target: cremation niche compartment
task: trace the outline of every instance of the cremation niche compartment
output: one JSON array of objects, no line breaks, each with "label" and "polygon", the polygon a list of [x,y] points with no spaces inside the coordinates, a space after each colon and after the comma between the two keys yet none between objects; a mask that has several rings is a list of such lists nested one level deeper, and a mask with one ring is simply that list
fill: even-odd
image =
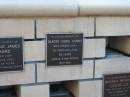
[{"label": "cremation niche compartment", "polygon": [[69,82],[54,82],[56,83],[51,83],[50,86],[50,97],[74,97],[71,92],[67,87],[66,84]]},{"label": "cremation niche compartment", "polygon": [[106,53],[106,58],[113,58],[116,57],[114,58],[118,57],[116,58],[125,57],[130,57],[130,37],[126,36],[115,36],[113,37],[107,37]]},{"label": "cremation niche compartment", "polygon": [[47,34],[46,37],[47,41],[46,42],[46,60],[47,60],[46,62],[47,66],[56,66],[71,65],[80,65],[82,64],[83,50],[83,34],[81,33],[66,33],[61,34]]},{"label": "cremation niche compartment", "polygon": [[130,97],[129,91],[130,83],[129,85],[130,75],[130,43],[130,37],[124,36],[120,36],[120,37],[115,36],[113,37],[107,37],[106,54],[106,58],[104,59],[96,60],[95,63],[95,78],[103,78],[103,97]]},{"label": "cremation niche compartment", "polygon": [[15,86],[0,86],[0,97],[18,97],[16,93],[16,91]]}]

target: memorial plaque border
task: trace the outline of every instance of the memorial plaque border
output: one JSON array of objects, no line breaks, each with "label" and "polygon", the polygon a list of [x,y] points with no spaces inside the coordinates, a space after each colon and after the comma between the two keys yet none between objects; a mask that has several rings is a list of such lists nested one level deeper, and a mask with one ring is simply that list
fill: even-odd
[{"label": "memorial plaque border", "polygon": [[113,73],[107,74],[103,74],[102,85],[102,96],[105,97],[105,76],[109,76],[110,74],[110,76],[115,75],[122,75],[123,73],[123,75],[127,74],[128,75],[129,74],[130,76],[130,72],[126,72],[122,73]]},{"label": "memorial plaque border", "polygon": [[23,60],[22,64],[23,68],[22,70],[16,70],[4,71],[0,71],[0,74],[2,74],[15,73],[24,72],[25,70],[25,63],[24,65],[25,61],[24,63],[25,59],[24,61],[25,56],[24,51],[24,38],[20,36],[16,37],[18,36],[14,37],[16,36],[9,37],[9,36],[6,37],[5,35],[4,37],[0,37],[0,39],[3,38],[4,39],[5,38],[9,39],[13,38],[11,39],[16,38],[21,38],[22,50],[22,62]]},{"label": "memorial plaque border", "polygon": [[[84,52],[83,54],[84,48],[84,34],[81,32],[77,33],[79,32],[74,33],[72,32],[64,32],[60,33],[56,32],[51,32],[53,33],[47,33],[46,36],[45,41],[46,39],[45,46],[45,64],[47,67],[51,67],[62,66],[81,66],[83,64],[83,60]],[[82,34],[83,35],[82,44],[82,64],[68,65],[60,65],[48,66],[47,63],[47,35],[49,34]]]}]

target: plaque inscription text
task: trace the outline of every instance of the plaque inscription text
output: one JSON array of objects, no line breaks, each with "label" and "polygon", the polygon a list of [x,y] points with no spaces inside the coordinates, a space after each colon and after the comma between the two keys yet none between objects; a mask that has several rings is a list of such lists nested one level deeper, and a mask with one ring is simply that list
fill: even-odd
[{"label": "plaque inscription text", "polygon": [[23,70],[23,49],[22,38],[0,38],[0,72],[7,71],[16,71]]},{"label": "plaque inscription text", "polygon": [[128,73],[124,74],[119,74],[105,75],[104,78],[104,97],[130,97],[130,74]]},{"label": "plaque inscription text", "polygon": [[49,66],[64,65],[78,65],[82,64],[82,57],[83,41],[83,34],[47,34],[47,65]]}]

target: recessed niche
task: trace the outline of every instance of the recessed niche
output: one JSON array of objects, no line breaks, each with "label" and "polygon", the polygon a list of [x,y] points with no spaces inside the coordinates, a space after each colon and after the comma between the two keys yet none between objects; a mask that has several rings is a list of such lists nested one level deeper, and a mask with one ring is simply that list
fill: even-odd
[{"label": "recessed niche", "polygon": [[130,56],[130,37],[126,36],[117,36],[115,37],[108,37],[107,40],[107,48],[112,49],[114,51],[116,51],[125,55]]},{"label": "recessed niche", "polygon": [[55,83],[51,83],[50,86],[50,97],[74,97],[71,92],[72,91],[68,91],[70,90],[66,87],[66,84],[69,82],[59,82]]},{"label": "recessed niche", "polygon": [[15,86],[0,86],[0,97],[18,97],[16,93]]},{"label": "recessed niche", "polygon": [[130,37],[124,36],[120,36],[116,37],[109,37],[107,38],[106,51],[106,57],[130,57]]}]

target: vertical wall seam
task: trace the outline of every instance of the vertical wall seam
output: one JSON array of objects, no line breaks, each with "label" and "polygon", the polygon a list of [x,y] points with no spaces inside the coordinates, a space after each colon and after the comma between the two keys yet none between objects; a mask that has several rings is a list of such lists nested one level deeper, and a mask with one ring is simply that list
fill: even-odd
[{"label": "vertical wall seam", "polygon": [[94,17],[94,39],[96,36],[96,17]]},{"label": "vertical wall seam", "polygon": [[[94,17],[94,39],[96,36],[96,17]],[[94,66],[93,67],[93,80],[95,77],[95,63],[96,57],[93,62]]]},{"label": "vertical wall seam", "polygon": [[34,33],[35,41],[37,38],[37,30],[36,23],[36,19],[34,22]]},{"label": "vertical wall seam", "polygon": [[37,64],[35,64],[35,83],[37,83]]},{"label": "vertical wall seam", "polygon": [[93,68],[93,79],[95,79],[95,60],[94,58],[93,65],[94,63]]}]

